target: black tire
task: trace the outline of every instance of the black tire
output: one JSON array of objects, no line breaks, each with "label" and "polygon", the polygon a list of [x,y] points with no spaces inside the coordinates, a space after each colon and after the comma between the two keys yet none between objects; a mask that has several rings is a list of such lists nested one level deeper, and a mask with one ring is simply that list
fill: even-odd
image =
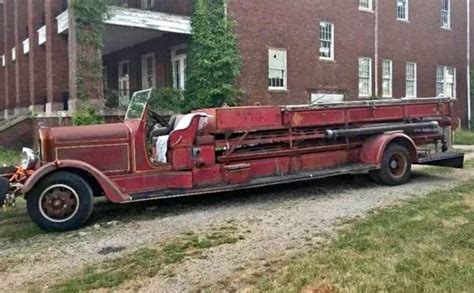
[{"label": "black tire", "polygon": [[411,161],[410,157],[409,152],[406,148],[400,145],[396,144],[391,144],[385,150],[381,166],[381,169],[371,172],[370,177],[374,180],[380,183],[391,186],[395,186],[404,184],[408,182],[410,178],[411,174]]},{"label": "black tire", "polygon": [[77,229],[83,226],[90,216],[93,208],[93,194],[90,185],[82,178],[74,173],[63,171],[58,171],[40,180],[32,190],[27,195],[27,210],[30,217],[34,223],[38,225],[41,229],[49,232],[58,231],[68,231]]},{"label": "black tire", "polygon": [[381,180],[379,176],[379,170],[374,170],[376,171],[369,171],[369,177],[373,182],[377,183],[381,183]]}]

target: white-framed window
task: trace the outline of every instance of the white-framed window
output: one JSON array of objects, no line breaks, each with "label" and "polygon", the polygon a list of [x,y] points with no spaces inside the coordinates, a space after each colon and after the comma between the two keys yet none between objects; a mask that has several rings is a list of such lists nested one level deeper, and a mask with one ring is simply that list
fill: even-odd
[{"label": "white-framed window", "polygon": [[327,60],[334,60],[334,24],[329,22],[320,22],[320,59]]},{"label": "white-framed window", "polygon": [[451,1],[449,0],[442,0],[441,17],[441,27],[445,29],[450,29],[451,27]]},{"label": "white-framed window", "polygon": [[417,97],[417,64],[412,62],[407,62],[406,65],[406,97],[410,98],[414,98]]},{"label": "white-framed window", "polygon": [[126,106],[129,104],[130,100],[130,81],[129,64],[129,60],[125,60],[118,63],[118,80],[119,100],[119,104],[122,106]]},{"label": "white-framed window", "polygon": [[141,0],[141,9],[152,9],[154,8],[155,0]]},{"label": "white-framed window", "polygon": [[397,0],[397,19],[399,20],[408,21],[409,19],[409,0]]},{"label": "white-framed window", "polygon": [[16,48],[12,48],[11,51],[11,59],[12,61],[16,61]]},{"label": "white-framed window", "polygon": [[443,95],[447,97],[456,98],[456,69],[451,66],[437,66],[436,81],[436,95],[438,96]]},{"label": "white-framed window", "polygon": [[154,52],[149,54],[143,55],[141,59],[141,67],[142,85],[142,89],[145,89],[154,88],[156,84],[156,73],[155,56]]},{"label": "white-framed window", "polygon": [[186,45],[182,45],[172,49],[171,58],[172,67],[173,81],[173,88],[184,90],[185,89],[186,77],[187,55],[187,49]]},{"label": "white-framed window", "polygon": [[359,96],[362,97],[371,97],[372,95],[372,58],[362,57],[360,58],[359,59],[359,72],[358,76],[359,80]]},{"label": "white-framed window", "polygon": [[270,48],[269,51],[269,90],[287,90],[287,53],[286,49],[282,49]]},{"label": "white-framed window", "polygon": [[382,67],[382,96],[385,98],[390,98],[394,95],[392,94],[393,88],[393,64],[392,60],[383,60]]},{"label": "white-framed window", "polygon": [[359,0],[359,9],[362,10],[369,11],[373,11],[373,0]]},{"label": "white-framed window", "polygon": [[0,56],[0,58],[2,67],[5,67],[6,65],[6,59],[5,55],[4,55]]}]

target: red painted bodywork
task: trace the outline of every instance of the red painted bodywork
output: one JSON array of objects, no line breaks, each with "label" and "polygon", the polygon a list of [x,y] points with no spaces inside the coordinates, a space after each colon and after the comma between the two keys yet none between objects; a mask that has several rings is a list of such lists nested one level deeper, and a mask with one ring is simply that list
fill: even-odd
[{"label": "red painted bodywork", "polygon": [[325,169],[352,164],[363,164],[379,166],[386,146],[396,140],[409,148],[413,164],[417,162],[417,146],[442,140],[444,136],[438,132],[408,133],[395,132],[379,135],[340,139],[331,142],[325,138],[325,130],[369,126],[375,124],[414,122],[425,119],[441,121],[443,126],[449,127],[452,120],[452,102],[448,99],[421,99],[402,102],[374,103],[370,102],[314,107],[290,107],[278,106],[205,109],[195,112],[209,114],[207,127],[198,131],[199,123],[204,114],[194,116],[188,128],[171,132],[168,145],[168,164],[153,164],[150,159],[151,153],[147,141],[148,118],[127,120],[123,123],[83,127],[45,128],[40,130],[42,165],[27,181],[22,191],[26,194],[46,175],[61,169],[79,171],[94,178],[111,202],[132,202],[134,194],[150,192],[176,190],[190,190],[194,188],[232,184],[244,185],[254,179],[271,176],[284,176],[301,172]]}]

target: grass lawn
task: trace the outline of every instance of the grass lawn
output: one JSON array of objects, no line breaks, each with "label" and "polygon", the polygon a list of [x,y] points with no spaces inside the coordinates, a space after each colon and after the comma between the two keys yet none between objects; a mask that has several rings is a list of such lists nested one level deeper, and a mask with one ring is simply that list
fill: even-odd
[{"label": "grass lawn", "polygon": [[298,292],[302,290],[309,292],[465,292],[471,292],[474,287],[474,182],[470,182],[446,192],[434,192],[421,199],[414,200],[401,206],[377,212],[365,219],[352,224],[326,246],[297,257],[283,265],[277,272],[255,280],[258,291],[273,292]]},{"label": "grass lawn", "polygon": [[[96,290],[114,289],[128,281],[153,277],[158,273],[162,273],[168,276],[173,276],[172,265],[183,261],[186,259],[203,257],[203,252],[208,249],[222,245],[235,243],[244,238],[238,232],[236,227],[232,226],[221,226],[206,234],[202,235],[198,235],[192,232],[185,233],[180,238],[168,241],[155,247],[150,247],[142,248],[121,258],[90,266],[81,272],[49,288],[51,292],[80,292]],[[42,291],[35,288],[31,288],[30,291]]]},{"label": "grass lawn", "polygon": [[465,145],[474,145],[474,131],[461,130],[457,130],[454,135],[454,144]]},{"label": "grass lawn", "polygon": [[19,164],[21,156],[21,152],[12,150],[2,147],[0,147],[0,166],[7,165],[15,165]]}]

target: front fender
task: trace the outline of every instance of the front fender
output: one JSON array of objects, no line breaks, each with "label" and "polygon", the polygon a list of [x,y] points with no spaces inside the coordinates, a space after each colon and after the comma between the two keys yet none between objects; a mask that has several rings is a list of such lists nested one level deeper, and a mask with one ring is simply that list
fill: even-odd
[{"label": "front fender", "polygon": [[28,178],[23,187],[21,191],[24,195],[31,191],[34,186],[43,178],[49,174],[53,172],[61,170],[74,169],[78,169],[88,173],[95,178],[101,187],[104,192],[105,196],[111,201],[117,203],[123,202],[128,199],[128,195],[124,194],[108,177],[99,170],[93,166],[84,162],[80,161],[72,160],[59,160],[54,162],[46,164],[34,172],[33,175]]},{"label": "front fender", "polygon": [[359,162],[363,164],[367,164],[380,166],[382,162],[383,157],[385,150],[390,143],[395,142],[407,147],[412,163],[418,163],[418,158],[415,143],[410,137],[403,133],[398,132],[396,133],[390,133],[379,135],[370,139],[364,143],[361,150],[359,154]]}]

